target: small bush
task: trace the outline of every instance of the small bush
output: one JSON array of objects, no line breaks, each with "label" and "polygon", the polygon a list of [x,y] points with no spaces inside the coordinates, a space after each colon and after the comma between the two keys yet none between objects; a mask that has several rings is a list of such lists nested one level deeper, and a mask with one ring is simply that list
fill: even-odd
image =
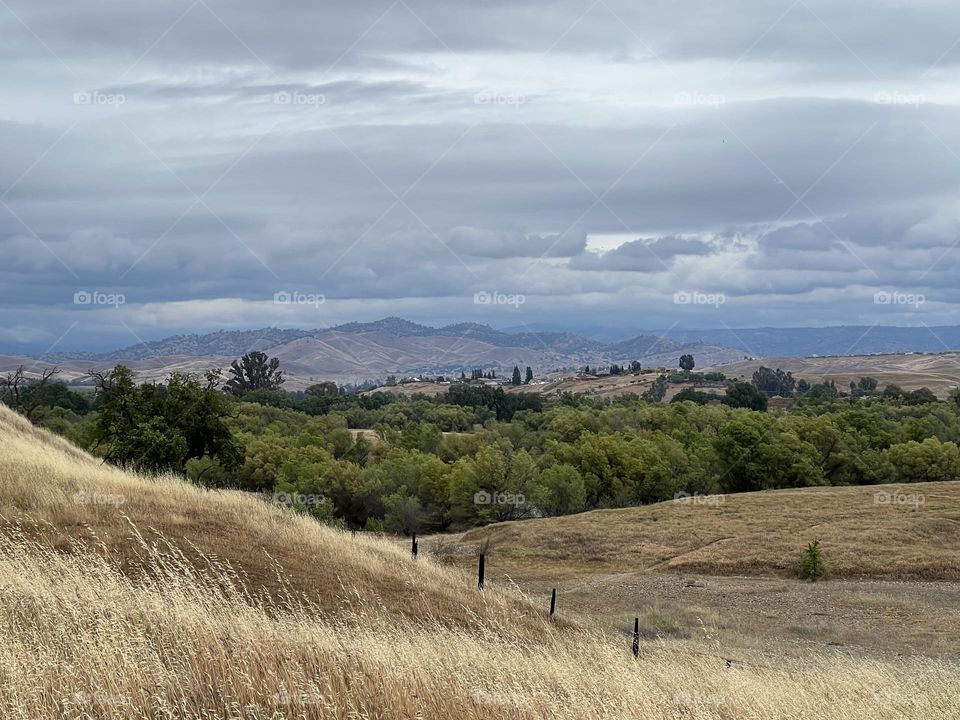
[{"label": "small bush", "polygon": [[820,540],[814,540],[808,544],[801,556],[801,573],[803,577],[811,582],[814,582],[825,577],[827,570],[820,546]]}]

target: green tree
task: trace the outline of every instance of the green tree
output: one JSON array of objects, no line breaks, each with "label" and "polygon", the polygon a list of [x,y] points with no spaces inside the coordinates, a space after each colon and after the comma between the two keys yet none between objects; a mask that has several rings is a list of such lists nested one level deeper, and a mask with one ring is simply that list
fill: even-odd
[{"label": "green tree", "polygon": [[277,390],[285,381],[283,374],[279,369],[279,358],[269,358],[264,352],[254,351],[246,354],[232,363],[229,371],[231,376],[226,383],[226,388],[236,396],[241,396],[248,392],[256,390]]},{"label": "green tree", "polygon": [[767,395],[759,390],[752,383],[738,382],[733,382],[728,384],[725,396],[721,401],[726,405],[736,408],[745,408],[756,411],[766,411],[768,406],[768,400]]},{"label": "green tree", "polygon": [[712,393],[703,392],[690,387],[683,389],[671,399],[671,403],[676,403],[686,401],[691,401],[699,405],[704,405],[717,398],[718,396]]},{"label": "green tree", "polygon": [[720,429],[714,443],[720,467],[720,484],[723,492],[737,492],[821,485],[825,483],[822,470],[816,463],[818,453],[812,443],[803,441],[794,431],[781,427],[776,418],[756,413],[739,413]]},{"label": "green tree", "polygon": [[385,508],[384,527],[389,531],[407,535],[420,531],[424,518],[423,508],[418,498],[412,496],[395,493],[386,497],[384,501]]},{"label": "green tree", "polygon": [[921,442],[911,441],[893,445],[884,453],[891,464],[895,482],[920,482],[954,480],[960,477],[960,448],[952,442],[942,442],[934,437],[928,437]]},{"label": "green tree", "polygon": [[540,475],[535,486],[533,500],[538,510],[544,515],[562,515],[584,511],[586,504],[586,492],[584,480],[575,467],[567,464],[559,464],[546,469]]},{"label": "green tree", "polygon": [[656,379],[648,390],[643,395],[644,398],[651,402],[658,403],[662,401],[666,395],[668,387],[668,380],[666,376],[661,373]]},{"label": "green tree", "polygon": [[534,378],[534,374],[532,369],[529,365],[526,368],[525,380],[525,384],[530,384]]},{"label": "green tree", "polygon": [[514,366],[513,371],[512,377],[512,381],[511,381],[513,385],[518,386],[522,384],[521,372],[518,366]]},{"label": "green tree", "polygon": [[237,467],[242,457],[242,447],[235,439],[227,424],[231,411],[229,400],[218,390],[220,379],[219,371],[207,372],[204,383],[194,376],[182,373],[171,373],[167,385],[145,384],[137,387],[131,370],[123,365],[117,365],[110,373],[90,373],[97,388],[99,411],[92,429],[93,448],[108,461],[140,470],[185,472],[187,460],[209,456],[227,468]]},{"label": "green tree", "polygon": [[680,356],[679,363],[679,367],[685,371],[689,372],[693,370],[695,366],[695,362],[694,357],[690,354],[684,354]]},{"label": "green tree", "polygon": [[328,398],[332,397],[336,397],[340,395],[340,389],[337,384],[331,381],[323,382],[311,385],[305,390],[305,394],[308,396]]},{"label": "green tree", "polygon": [[762,366],[753,373],[752,380],[753,384],[757,389],[771,397],[777,395],[784,397],[792,397],[795,389],[795,380],[790,372],[785,372],[779,368],[775,370]]}]

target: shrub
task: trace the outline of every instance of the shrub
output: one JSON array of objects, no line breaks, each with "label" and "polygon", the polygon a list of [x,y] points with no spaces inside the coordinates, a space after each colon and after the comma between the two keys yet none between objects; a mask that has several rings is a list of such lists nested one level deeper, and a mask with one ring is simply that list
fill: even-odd
[{"label": "shrub", "polygon": [[803,577],[811,582],[814,582],[825,577],[827,569],[820,546],[820,539],[810,542],[802,553],[801,558],[801,573]]}]

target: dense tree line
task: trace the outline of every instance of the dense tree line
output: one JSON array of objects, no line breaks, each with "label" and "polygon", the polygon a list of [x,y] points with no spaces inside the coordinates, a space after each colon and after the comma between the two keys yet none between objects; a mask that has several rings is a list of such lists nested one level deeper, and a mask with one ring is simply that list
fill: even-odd
[{"label": "dense tree line", "polygon": [[[32,418],[112,462],[142,470],[172,470],[206,486],[282,494],[290,503],[324,521],[352,527],[410,532],[661,501],[686,493],[722,493],[793,487],[959,479],[960,473],[960,393],[940,402],[928,389],[907,392],[865,377],[843,392],[832,382],[810,385],[779,371],[759,372],[752,382],[728,382],[723,394],[701,391],[704,376],[686,368],[679,372],[691,384],[668,403],[661,402],[674,376],[660,374],[645,397],[630,395],[612,399],[566,396],[546,400],[539,395],[480,384],[454,383],[442,396],[405,398],[387,392],[349,393],[329,381],[295,393],[281,391],[279,369],[264,357],[250,366],[239,364],[232,376],[248,384],[244,389],[212,372],[201,378],[174,372],[165,383],[138,384],[125,366],[94,376],[95,393],[78,393],[52,378],[5,389],[4,401],[29,405]],[[768,396],[789,391],[794,397],[790,411],[767,411]]]}]

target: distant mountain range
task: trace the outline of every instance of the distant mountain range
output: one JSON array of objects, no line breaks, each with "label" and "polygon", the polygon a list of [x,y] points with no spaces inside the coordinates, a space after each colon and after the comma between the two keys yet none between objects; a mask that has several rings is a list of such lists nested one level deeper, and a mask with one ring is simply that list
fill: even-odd
[{"label": "distant mountain range", "polygon": [[[672,330],[667,333],[645,333],[624,341],[606,343],[574,333],[551,331],[503,331],[479,323],[460,323],[436,328],[391,316],[375,322],[352,322],[332,328],[311,330],[268,328],[256,330],[220,331],[202,335],[179,335],[103,353],[59,353],[28,360],[59,365],[65,379],[82,380],[88,370],[120,362],[130,365],[142,379],[160,379],[172,370],[194,371],[228,365],[232,359],[256,349],[279,358],[293,390],[324,379],[355,383],[382,379],[388,375],[458,375],[473,368],[509,372],[514,365],[533,367],[538,376],[566,371],[586,365],[601,367],[638,360],[645,366],[675,367],[680,354],[691,353],[699,368],[735,362],[748,358],[844,355],[908,352],[939,352],[960,347],[960,326],[921,328],[869,326],[814,328],[765,328],[710,330]],[[24,362],[22,357],[0,356],[0,371]]]},{"label": "distant mountain range", "polygon": [[[563,353],[594,353],[601,355],[606,351],[613,350],[618,345],[607,345],[571,333],[549,332],[531,332],[515,333],[496,330],[487,325],[475,323],[462,323],[435,328],[395,317],[390,317],[378,321],[365,323],[353,322],[327,329],[309,330],[268,328],[242,331],[222,331],[201,335],[180,335],[101,353],[53,353],[43,357],[49,360],[63,360],[76,359],[99,360],[143,359],[170,356],[196,357],[210,355],[238,356],[253,350],[267,350],[306,338],[327,340],[343,335],[380,335],[401,338],[452,338],[484,343],[501,348],[538,348]],[[655,337],[642,337],[632,340],[640,347],[654,347],[659,340]],[[677,343],[668,342],[666,349],[672,349]],[[629,343],[620,343],[625,349]]]},{"label": "distant mountain range", "polygon": [[[515,364],[523,368],[529,364],[539,376],[589,365],[602,367],[614,362],[624,364],[636,359],[647,366],[675,366],[680,353],[693,352],[701,365],[742,360],[745,354],[737,349],[698,342],[682,343],[644,334],[628,341],[607,344],[568,332],[506,332],[478,323],[462,323],[436,328],[392,316],[375,322],[346,324],[334,328],[311,330],[267,328],[258,330],[222,331],[201,335],[179,335],[103,353],[56,353],[36,359],[59,365],[66,379],[82,380],[88,370],[122,362],[131,366],[142,379],[160,379],[172,369],[194,371],[208,367],[227,366],[232,359],[255,349],[279,358],[293,389],[324,379],[357,383],[397,375],[458,375],[477,367],[506,374]],[[21,363],[23,358],[0,356],[0,369]]]}]

